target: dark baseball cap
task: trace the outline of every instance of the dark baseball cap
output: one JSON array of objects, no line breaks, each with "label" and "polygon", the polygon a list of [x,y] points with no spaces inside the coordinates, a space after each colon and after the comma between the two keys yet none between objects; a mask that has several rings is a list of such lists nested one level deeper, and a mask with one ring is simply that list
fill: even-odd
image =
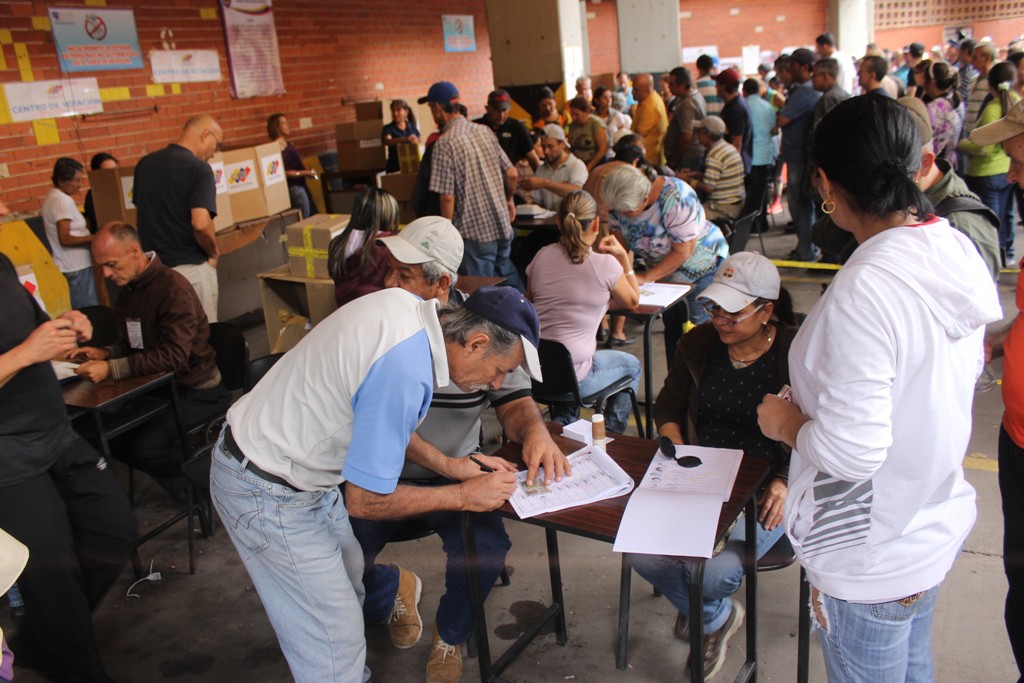
[{"label": "dark baseball cap", "polygon": [[465,308],[497,325],[519,335],[523,343],[525,358],[524,369],[534,380],[543,381],[538,351],[540,338],[540,326],[539,319],[531,303],[516,288],[505,286],[488,286],[477,289],[464,303]]},{"label": "dark baseball cap", "polygon": [[904,53],[908,53],[915,58],[919,58],[923,56],[925,50],[925,46],[917,41],[906,46],[903,51]]},{"label": "dark baseball cap", "polygon": [[458,90],[452,83],[444,81],[435,83],[429,88],[427,96],[419,98],[418,103],[423,104],[430,102],[445,106],[458,101],[460,97]]},{"label": "dark baseball cap", "polygon": [[740,75],[736,69],[729,67],[713,77],[714,81],[725,86],[737,86],[741,83],[741,79]]},{"label": "dark baseball cap", "polygon": [[511,98],[508,92],[503,89],[496,89],[489,94],[487,100],[487,106],[500,110],[509,110],[511,107]]}]

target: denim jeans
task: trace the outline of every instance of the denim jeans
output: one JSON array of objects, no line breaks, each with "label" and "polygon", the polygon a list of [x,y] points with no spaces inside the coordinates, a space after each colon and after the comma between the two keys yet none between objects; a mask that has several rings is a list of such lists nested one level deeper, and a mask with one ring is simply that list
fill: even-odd
[{"label": "denim jeans", "polygon": [[805,176],[808,170],[805,159],[798,160],[787,160],[788,174],[787,196],[789,209],[796,228],[798,239],[796,254],[799,260],[809,261],[813,259],[816,253],[811,237],[811,228],[816,219],[816,209],[813,199],[808,190],[808,180]]},{"label": "denim jeans", "polygon": [[302,219],[308,218],[311,214],[311,203],[309,195],[304,184],[302,186],[289,184],[288,188],[291,207],[299,210],[301,214]]},{"label": "denim jeans", "polygon": [[[594,356],[588,375],[579,381],[580,395],[585,396],[601,390],[625,375],[630,375],[634,378],[630,385],[635,393],[638,389],[641,372],[641,362],[634,356],[626,352],[611,350],[597,350]],[[607,430],[621,434],[626,431],[632,405],[628,393],[622,391],[610,397],[606,403],[604,413]],[[571,404],[551,404],[550,411],[552,420],[564,425],[575,421],[579,415],[579,406]]]},{"label": "denim jeans", "polygon": [[1007,183],[1007,173],[990,176],[967,176],[965,180],[969,189],[979,196],[982,202],[994,212],[1000,221],[999,238],[999,245],[1003,250],[1012,247],[1014,239],[1013,206],[1012,198],[1013,186]]},{"label": "denim jeans", "polygon": [[211,472],[211,496],[228,534],[239,553],[264,606],[295,680],[299,683],[329,681],[360,683],[369,680],[369,671],[365,666],[366,647],[362,609],[364,594],[362,582],[363,555],[352,529],[340,490],[305,492],[269,482],[251,473],[223,449],[223,434],[214,447]]},{"label": "denim jeans", "polygon": [[935,680],[930,648],[931,628],[939,585],[922,593],[912,604],[902,605],[897,601],[874,604],[860,604],[843,601],[822,593],[818,596],[827,626],[823,629],[812,609],[811,621],[818,633],[823,652],[829,683],[930,683]]},{"label": "denim jeans", "polygon": [[[440,536],[447,558],[445,576],[445,592],[440,599],[435,622],[440,636],[446,644],[459,644],[468,640],[472,629],[472,614],[461,527],[461,512],[442,511],[419,516]],[[372,623],[385,623],[391,614],[399,583],[399,572],[396,567],[373,563],[379,553],[404,524],[406,520],[370,520],[351,518],[352,527],[362,549],[366,569],[362,577],[367,596],[362,610],[366,621]],[[475,514],[473,522],[481,584],[485,599],[505,564],[505,559],[511,545],[501,517],[493,513]]]},{"label": "denim jeans", "polygon": [[[731,609],[729,597],[739,590],[744,575],[743,566],[745,555],[745,517],[741,516],[723,551],[705,562],[703,586],[704,592],[703,617],[705,636],[722,628],[729,617]],[[681,614],[689,616],[690,564],[678,557],[658,555],[626,554],[627,562],[645,579],[661,592]],[[756,557],[761,558],[785,532],[781,524],[771,531],[767,531],[758,523]]]},{"label": "denim jeans", "polygon": [[462,264],[459,270],[459,274],[472,276],[493,277],[504,277],[507,284],[524,293],[525,289],[519,274],[510,258],[512,239],[504,239],[488,242],[482,242],[466,239],[464,243],[464,255]]},{"label": "denim jeans", "polygon": [[685,275],[677,271],[668,278],[668,282],[692,284],[691,290],[685,295],[686,305],[677,305],[664,313],[662,318],[665,330],[666,355],[668,367],[671,367],[672,360],[677,346],[682,337],[684,324],[688,319],[694,326],[710,320],[710,316],[699,303],[697,299],[713,280],[714,272],[706,274],[693,283],[686,279]]},{"label": "denim jeans", "polygon": [[91,267],[76,271],[63,273],[68,283],[71,308],[78,309],[87,306],[98,305],[98,300],[93,269]]}]

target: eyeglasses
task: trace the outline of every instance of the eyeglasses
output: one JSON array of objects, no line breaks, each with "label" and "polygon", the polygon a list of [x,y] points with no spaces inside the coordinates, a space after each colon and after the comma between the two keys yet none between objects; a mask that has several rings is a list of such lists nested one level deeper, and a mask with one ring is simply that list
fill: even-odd
[{"label": "eyeglasses", "polygon": [[219,153],[222,149],[222,145],[223,141],[220,139],[218,139],[214,132],[210,129],[206,129],[215,140],[217,144],[216,147],[215,153]]},{"label": "eyeglasses", "polygon": [[701,304],[709,316],[723,320],[732,325],[737,325],[752,317],[767,304],[762,303],[749,313],[738,317],[725,311],[717,304],[711,301],[706,301]]}]

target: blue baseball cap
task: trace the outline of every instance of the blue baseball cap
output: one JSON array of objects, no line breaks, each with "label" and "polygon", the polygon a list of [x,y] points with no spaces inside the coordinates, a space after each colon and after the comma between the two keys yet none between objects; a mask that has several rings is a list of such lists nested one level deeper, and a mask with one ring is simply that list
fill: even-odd
[{"label": "blue baseball cap", "polygon": [[431,102],[444,106],[458,101],[460,97],[458,90],[452,83],[445,81],[439,81],[430,86],[428,93],[425,97],[419,98],[418,103],[423,104]]},{"label": "blue baseball cap", "polygon": [[523,344],[525,357],[524,370],[535,380],[543,382],[538,352],[540,337],[540,326],[539,319],[532,305],[521,292],[510,286],[486,286],[476,290],[463,304],[465,308],[495,324],[520,335]]}]

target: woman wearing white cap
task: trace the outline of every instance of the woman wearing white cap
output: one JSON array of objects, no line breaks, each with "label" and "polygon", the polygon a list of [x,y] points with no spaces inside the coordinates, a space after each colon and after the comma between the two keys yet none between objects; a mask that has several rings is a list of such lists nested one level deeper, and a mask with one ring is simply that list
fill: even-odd
[{"label": "woman wearing white cap", "polygon": [[[787,491],[789,448],[764,436],[757,423],[757,407],[765,393],[776,393],[789,382],[788,350],[796,333],[790,296],[781,286],[777,268],[766,258],[753,252],[741,252],[728,258],[699,298],[711,319],[684,336],[653,410],[659,434],[678,444],[736,448],[771,462],[771,478],[759,500],[758,557],[766,553],[783,534],[782,513]],[[743,618],[743,607],[729,597],[739,589],[743,576],[745,527],[740,522],[721,553],[705,563],[703,616],[704,640],[702,649],[706,676],[714,675],[723,665],[727,642],[738,630]],[[678,637],[689,640],[689,564],[678,557],[628,554],[626,559],[640,575],[652,583],[679,611],[675,631]]]}]

